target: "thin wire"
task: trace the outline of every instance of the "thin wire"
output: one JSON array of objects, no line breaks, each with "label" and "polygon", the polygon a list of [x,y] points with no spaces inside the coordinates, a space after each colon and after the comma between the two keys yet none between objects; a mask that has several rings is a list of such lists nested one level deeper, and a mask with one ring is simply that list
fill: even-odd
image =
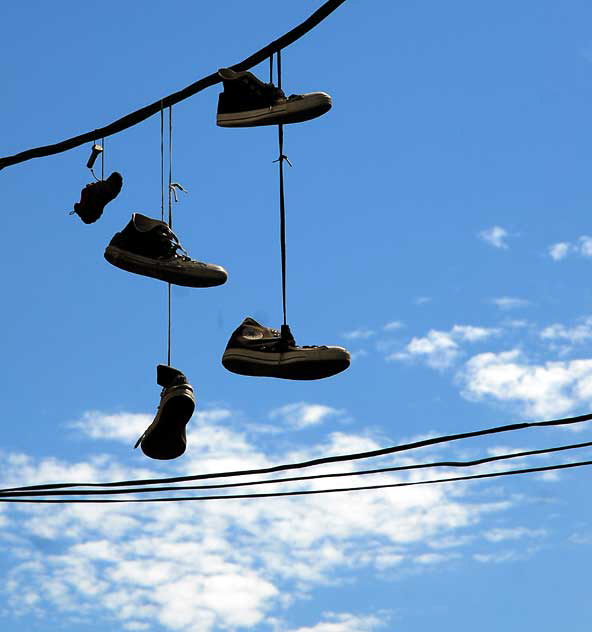
[{"label": "thin wire", "polygon": [[165,209],[164,200],[164,134],[164,120],[163,103],[161,99],[160,118],[160,156],[161,178],[161,221],[165,222],[164,221],[164,207]]},{"label": "thin wire", "polygon": [[439,436],[371,451],[324,457],[301,462],[285,464],[263,468],[230,471],[175,477],[145,479],[97,483],[60,483],[44,484],[15,488],[10,488],[3,491],[34,489],[56,489],[74,487],[120,487],[126,485],[134,485],[138,486],[151,484],[170,483],[272,473],[321,465],[332,463],[378,457],[444,443],[449,443],[464,439],[531,428],[569,425],[592,420],[592,414],[535,422],[523,422],[487,428],[482,430]]},{"label": "thin wire", "polygon": [[246,481],[235,483],[223,483],[204,485],[174,486],[167,486],[119,489],[87,490],[30,490],[23,488],[13,488],[9,490],[0,490],[0,497],[5,496],[11,497],[16,496],[76,496],[109,495],[135,493],[150,493],[168,491],[223,489],[315,480],[319,479],[336,478],[394,472],[441,467],[467,468],[504,460],[521,458],[592,446],[592,441],[582,443],[506,454],[467,461],[444,461],[397,466],[349,472],[332,473],[251,481]]},{"label": "thin wire", "polygon": [[[285,209],[284,186],[284,162],[285,158],[284,151],[284,141],[283,124],[278,124],[279,168],[279,192],[280,214],[280,245],[281,249],[282,289],[283,324],[287,325],[286,286],[286,226]],[[281,63],[281,51],[276,52],[278,89],[282,84]]]},{"label": "thin wire", "polygon": [[342,488],[335,488],[316,490],[304,490],[285,492],[277,492],[245,494],[198,496],[151,498],[114,499],[110,498],[86,499],[38,499],[6,497],[0,496],[0,502],[19,503],[64,504],[115,503],[141,503],[166,502],[243,499],[315,495],[330,493],[339,493],[355,491],[395,488],[473,480],[557,470],[592,465],[592,461],[582,461],[564,464],[487,473],[456,477],[451,477],[427,480]]},{"label": "thin wire", "polygon": [[173,228],[172,211],[172,147],[173,141],[172,132],[173,128],[172,119],[172,106],[169,106],[168,110],[169,116],[169,147],[168,145],[169,153],[169,161],[168,184],[168,222],[169,228]]},{"label": "thin wire", "polygon": [[[172,231],[173,222],[172,217],[172,145],[173,141],[172,132],[173,127],[172,122],[172,106],[169,106],[168,110],[169,114],[169,160],[168,183],[168,221],[169,227]],[[168,310],[167,346],[167,365],[171,367],[171,351],[172,321],[172,299],[171,284],[169,281],[167,290]]]}]

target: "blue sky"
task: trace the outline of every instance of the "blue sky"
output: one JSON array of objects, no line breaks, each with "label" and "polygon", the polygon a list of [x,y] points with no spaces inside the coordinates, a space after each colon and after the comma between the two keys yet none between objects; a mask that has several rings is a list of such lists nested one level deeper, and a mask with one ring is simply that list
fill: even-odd
[{"label": "blue sky", "polygon": [[[193,258],[223,265],[230,275],[227,284],[214,289],[173,288],[173,364],[186,373],[197,392],[186,455],[171,463],[152,462],[131,446],[156,412],[160,390],[155,381],[155,365],[166,361],[166,285],[113,268],[102,258],[106,244],[135,211],[156,217],[160,214],[159,117],[105,140],[106,172],[121,171],[125,187],[96,224],[87,226],[69,212],[89,178],[85,165],[91,145],[4,169],[0,174],[4,216],[2,341],[3,437],[0,459],[2,484],[166,476],[266,465],[388,446],[419,437],[474,430],[485,426],[590,412],[592,401],[592,318],[590,280],[592,253],[589,102],[592,96],[592,11],[586,2],[404,2],[347,0],[329,19],[282,54],[286,93],[324,90],[332,95],[334,108],[320,119],[286,127],[288,243],[288,319],[299,344],[342,344],[354,355],[350,370],[330,379],[307,383],[242,377],[226,372],[219,362],[230,333],[247,314],[274,328],[281,323],[276,129],[217,129],[215,119],[218,86],[174,107],[174,179],[189,191],[174,208],[176,233]],[[357,632],[451,630],[589,630],[592,613],[586,582],[592,535],[587,468],[560,473],[302,498],[105,507],[0,506],[1,630],[200,632],[243,630],[267,632]],[[321,1],[105,2],[5,3],[0,10],[3,35],[0,154],[4,156],[92,130],[246,56],[302,21]],[[529,430],[322,470],[341,471],[446,458],[468,458],[590,440],[590,428]],[[479,468],[478,472],[590,459],[590,450]],[[440,471],[365,477],[364,483],[430,479]],[[254,71],[267,78],[265,63]]]}]

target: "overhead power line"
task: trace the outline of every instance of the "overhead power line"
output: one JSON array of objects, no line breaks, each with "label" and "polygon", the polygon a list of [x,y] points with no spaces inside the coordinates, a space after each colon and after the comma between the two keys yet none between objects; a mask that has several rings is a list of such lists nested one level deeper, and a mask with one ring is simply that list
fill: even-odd
[{"label": "overhead power line", "polygon": [[[118,119],[107,125],[57,143],[29,149],[11,156],[0,158],[0,169],[32,159],[61,153],[87,143],[116,134],[137,124],[158,113],[163,109],[178,103],[222,81],[219,75],[215,72],[200,79],[179,91],[175,92]],[[287,47],[302,37],[320,23],[341,5],[346,0],[327,0],[324,4],[299,25],[237,64],[230,66],[231,70],[240,71],[247,70],[267,59],[273,54]]]},{"label": "overhead power line", "polygon": [[92,483],[86,482],[40,484],[0,489],[0,493],[6,493],[16,491],[51,490],[81,487],[107,487],[142,486],[154,484],[165,484],[230,477],[266,474],[304,468],[338,462],[350,461],[383,456],[438,444],[447,443],[464,439],[537,427],[570,425],[592,420],[592,414],[544,421],[514,423],[468,432],[439,436],[371,451],[324,457],[306,461],[261,468],[162,478],[150,478],[134,480]]},{"label": "overhead power line", "polygon": [[345,472],[319,474],[231,483],[222,483],[203,485],[176,485],[152,487],[111,488],[105,489],[39,489],[13,488],[9,490],[0,490],[0,497],[76,496],[116,495],[135,493],[151,493],[168,491],[206,490],[221,489],[309,481],[314,480],[406,471],[441,467],[462,468],[473,467],[498,461],[521,458],[538,455],[547,454],[592,446],[592,441],[541,449],[509,453],[465,461],[441,461]]},{"label": "overhead power line", "polygon": [[474,480],[515,475],[565,469],[592,465],[592,461],[579,461],[570,463],[479,474],[457,477],[451,477],[421,481],[403,482],[343,488],[334,488],[315,490],[300,490],[285,492],[277,492],[246,494],[234,494],[199,496],[115,499],[111,498],[96,498],[88,499],[84,498],[62,499],[0,497],[0,503],[65,504],[89,504],[140,503],[177,502],[215,500],[247,499],[298,496],[326,494],[366,490],[373,490],[445,483],[460,481]]}]

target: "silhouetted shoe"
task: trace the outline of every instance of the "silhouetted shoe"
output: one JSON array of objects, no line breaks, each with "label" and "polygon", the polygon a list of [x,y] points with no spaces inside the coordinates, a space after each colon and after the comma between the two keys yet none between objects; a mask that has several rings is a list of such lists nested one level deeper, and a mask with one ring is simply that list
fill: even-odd
[{"label": "silhouetted shoe", "polygon": [[107,179],[87,184],[82,190],[80,202],[75,203],[73,213],[78,214],[84,223],[89,224],[93,223],[99,219],[103,212],[105,206],[117,196],[121,190],[123,182],[121,174],[117,172],[113,172]]},{"label": "silhouetted shoe", "polygon": [[186,426],[195,410],[195,401],[193,389],[182,372],[172,367],[165,365],[157,365],[157,383],[163,387],[159,407],[154,420],[135,444],[134,449],[140,445],[143,452],[150,458],[162,460],[174,459],[182,455],[186,449]]},{"label": "silhouetted shoe", "polygon": [[227,281],[227,273],[221,266],[192,260],[181,246],[177,237],[165,222],[147,217],[138,213],[133,213],[130,221],[122,231],[115,234],[104,253],[105,259],[112,264],[127,271],[169,282],[178,285],[193,287],[208,287],[220,285]]},{"label": "silhouetted shoe", "polygon": [[222,365],[230,371],[241,375],[274,377],[297,380],[313,380],[332,376],[348,368],[350,364],[350,355],[346,349],[336,346],[297,346],[288,325],[282,325],[281,332],[261,325],[248,316],[232,334],[222,358]]},{"label": "silhouetted shoe", "polygon": [[224,90],[219,96],[217,116],[217,125],[224,127],[244,127],[301,122],[315,118],[327,112],[332,106],[331,96],[323,92],[316,92],[286,97],[284,92],[271,83],[264,83],[248,71],[238,72],[223,68],[217,72],[223,80]]}]

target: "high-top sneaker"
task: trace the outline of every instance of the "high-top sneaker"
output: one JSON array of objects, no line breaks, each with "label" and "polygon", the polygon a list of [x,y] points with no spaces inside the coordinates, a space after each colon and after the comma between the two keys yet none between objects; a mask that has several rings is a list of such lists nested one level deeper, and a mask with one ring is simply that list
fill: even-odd
[{"label": "high-top sneaker", "polygon": [[280,331],[262,326],[253,319],[248,316],[232,334],[222,358],[222,365],[230,371],[241,375],[274,377],[297,380],[313,380],[332,376],[348,368],[350,363],[350,355],[346,349],[336,346],[297,346],[288,326],[283,324]]},{"label": "high-top sneaker", "polygon": [[163,388],[157,413],[153,421],[136,443],[134,449],[140,445],[143,452],[150,458],[162,460],[174,459],[182,455],[186,449],[186,426],[195,410],[195,401],[193,389],[182,372],[172,367],[165,365],[157,365],[157,383]]},{"label": "high-top sneaker", "polygon": [[271,83],[264,83],[248,71],[236,72],[231,69],[222,68],[217,72],[223,80],[224,90],[219,96],[217,116],[217,125],[224,127],[244,127],[301,122],[315,118],[327,112],[332,106],[331,96],[323,92],[316,92],[286,97],[284,92]]},{"label": "high-top sneaker", "polygon": [[89,224],[93,223],[99,219],[103,212],[105,206],[117,196],[121,190],[123,182],[121,174],[117,172],[113,172],[107,179],[87,184],[82,190],[80,202],[75,203],[73,213],[77,213],[84,223]]},{"label": "high-top sneaker", "polygon": [[133,213],[130,221],[122,231],[115,234],[104,253],[105,259],[112,264],[127,271],[169,282],[177,285],[202,288],[220,285],[227,281],[227,273],[221,266],[192,260],[181,246],[177,237],[165,222],[147,217],[138,213]]}]

